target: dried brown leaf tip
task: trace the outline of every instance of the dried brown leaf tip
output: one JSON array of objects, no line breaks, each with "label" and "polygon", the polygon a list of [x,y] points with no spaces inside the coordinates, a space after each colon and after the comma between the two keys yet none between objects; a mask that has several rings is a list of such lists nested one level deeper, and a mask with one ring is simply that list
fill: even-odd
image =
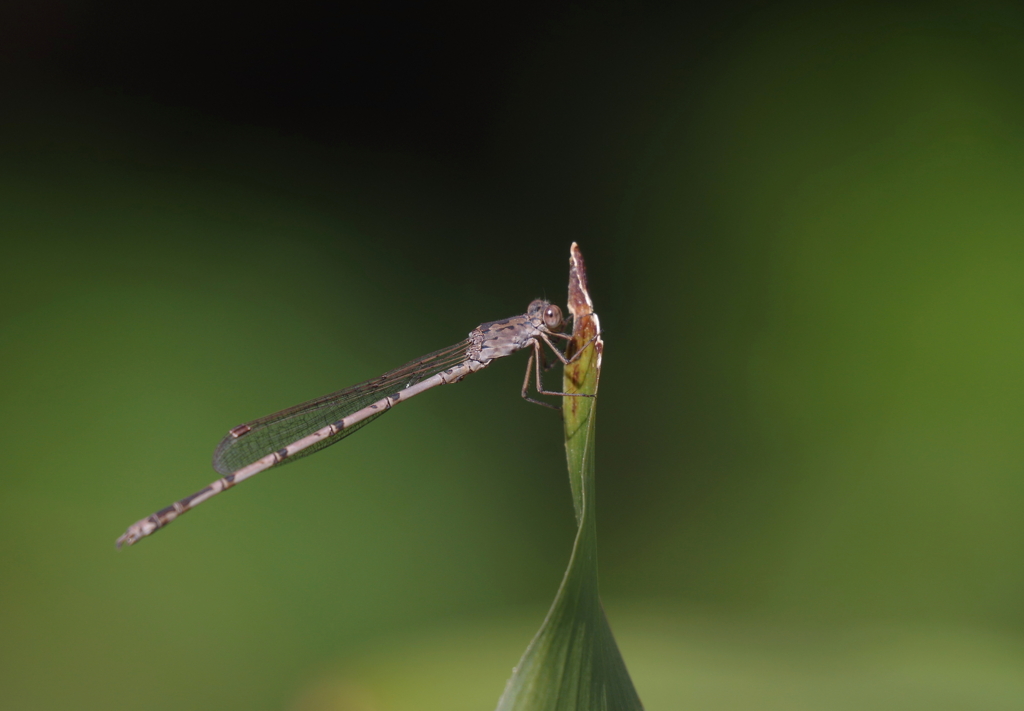
[{"label": "dried brown leaf tip", "polygon": [[[573,351],[587,344],[600,333],[599,317],[594,312],[593,303],[588,290],[586,266],[579,246],[574,241],[570,250],[570,265],[568,299],[568,308],[573,317]],[[597,353],[596,369],[600,369],[603,350],[603,340],[598,336],[593,343]]]}]

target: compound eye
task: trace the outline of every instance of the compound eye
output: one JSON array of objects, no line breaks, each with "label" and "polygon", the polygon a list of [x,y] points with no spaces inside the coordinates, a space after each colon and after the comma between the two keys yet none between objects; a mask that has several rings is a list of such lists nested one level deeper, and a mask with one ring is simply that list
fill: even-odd
[{"label": "compound eye", "polygon": [[543,314],[543,321],[548,330],[555,331],[562,327],[563,321],[562,313],[559,307],[554,305],[548,305]]}]

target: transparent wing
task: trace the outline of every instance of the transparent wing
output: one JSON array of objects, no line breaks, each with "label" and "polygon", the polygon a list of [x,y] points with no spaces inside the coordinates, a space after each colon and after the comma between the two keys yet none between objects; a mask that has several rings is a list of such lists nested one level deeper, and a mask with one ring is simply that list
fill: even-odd
[{"label": "transparent wing", "polygon": [[[471,341],[467,340],[420,358],[368,381],[289,408],[234,428],[218,445],[213,456],[213,468],[222,475],[232,473],[253,462],[407,387],[423,381],[444,370],[465,361]],[[338,442],[377,418],[388,410],[383,410],[285,459],[282,463],[291,462]]]}]

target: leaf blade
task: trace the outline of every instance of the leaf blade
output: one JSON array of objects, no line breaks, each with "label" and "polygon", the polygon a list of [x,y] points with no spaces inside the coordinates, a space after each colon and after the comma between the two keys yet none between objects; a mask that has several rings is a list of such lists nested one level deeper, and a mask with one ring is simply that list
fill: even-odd
[{"label": "leaf blade", "polygon": [[576,243],[572,245],[570,260],[569,308],[575,320],[570,354],[583,347],[584,352],[564,370],[564,392],[577,392],[596,396],[562,398],[568,468],[578,528],[569,564],[553,603],[541,627],[518,663],[498,704],[496,711],[642,711],[642,706],[619,651],[600,600],[597,569],[597,545],[594,488],[595,413],[603,350],[599,322],[587,290],[585,266]]}]

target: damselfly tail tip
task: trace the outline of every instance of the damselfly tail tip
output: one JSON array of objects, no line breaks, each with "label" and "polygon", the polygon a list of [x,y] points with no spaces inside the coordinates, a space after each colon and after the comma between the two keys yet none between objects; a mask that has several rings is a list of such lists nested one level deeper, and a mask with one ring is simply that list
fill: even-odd
[{"label": "damselfly tail tip", "polygon": [[134,524],[128,528],[124,534],[117,538],[116,543],[117,550],[125,546],[130,546],[142,538],[150,534],[156,527],[151,524],[147,518]]}]

